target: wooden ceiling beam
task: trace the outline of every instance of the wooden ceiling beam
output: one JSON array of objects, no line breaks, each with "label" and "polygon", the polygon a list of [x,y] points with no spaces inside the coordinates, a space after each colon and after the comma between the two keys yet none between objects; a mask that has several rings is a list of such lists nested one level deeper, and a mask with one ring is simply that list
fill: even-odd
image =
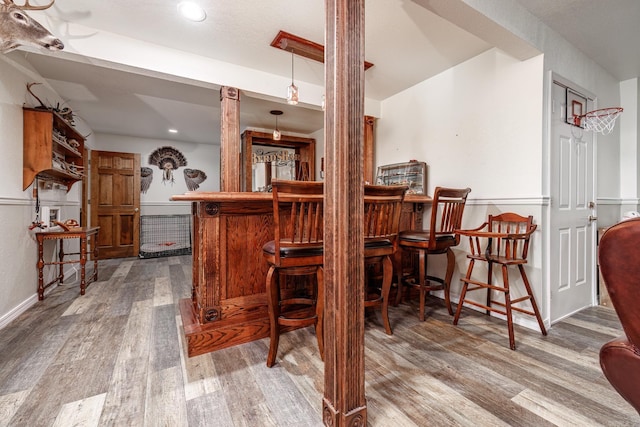
[{"label": "wooden ceiling beam", "polygon": [[[324,46],[314,42],[292,34],[280,30],[270,45],[273,47],[287,51],[292,52],[297,55],[314,60],[318,62],[324,63]],[[371,68],[374,64],[365,60],[364,65],[365,70]]]}]

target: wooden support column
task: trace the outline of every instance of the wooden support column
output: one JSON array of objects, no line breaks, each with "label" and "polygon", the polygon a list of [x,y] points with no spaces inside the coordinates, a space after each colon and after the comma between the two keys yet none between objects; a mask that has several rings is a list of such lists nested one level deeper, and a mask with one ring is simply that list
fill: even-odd
[{"label": "wooden support column", "polygon": [[371,116],[364,116],[364,137],[363,160],[364,162],[363,167],[364,169],[363,174],[365,183],[376,184],[376,179],[374,167],[375,143],[374,132],[375,118]]},{"label": "wooden support column", "polygon": [[364,391],[364,324],[363,191],[364,39],[364,0],[325,0],[326,22],[325,76],[326,98],[325,125],[325,265],[325,322],[323,424],[334,427],[367,425],[366,402]]},{"label": "wooden support column", "polygon": [[241,152],[240,123],[240,94],[237,88],[223,86],[220,90],[221,114],[221,120],[220,187],[220,191],[225,192],[241,192]]}]

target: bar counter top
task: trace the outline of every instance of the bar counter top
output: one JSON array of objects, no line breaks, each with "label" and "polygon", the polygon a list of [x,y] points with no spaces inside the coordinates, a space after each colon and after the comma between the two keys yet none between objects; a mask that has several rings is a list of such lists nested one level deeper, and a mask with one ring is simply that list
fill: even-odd
[{"label": "bar counter top", "polygon": [[[232,201],[240,201],[244,202],[249,201],[272,201],[272,193],[266,192],[202,192],[195,191],[177,195],[171,196],[171,200],[176,201],[186,201],[197,202],[202,201],[219,202],[223,201],[227,202]],[[431,203],[432,198],[426,195],[418,194],[407,194],[405,197],[405,203],[422,203],[426,204]]]}]

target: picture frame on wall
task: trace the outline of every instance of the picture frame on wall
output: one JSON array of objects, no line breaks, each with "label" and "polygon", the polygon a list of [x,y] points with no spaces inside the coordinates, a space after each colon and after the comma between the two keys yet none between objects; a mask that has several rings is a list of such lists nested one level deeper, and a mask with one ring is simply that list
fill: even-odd
[{"label": "picture frame on wall", "polygon": [[41,219],[49,229],[53,228],[57,226],[56,222],[61,221],[61,211],[60,207],[43,206],[41,209]]},{"label": "picture frame on wall", "polygon": [[568,124],[579,127],[584,129],[584,125],[582,122],[581,118],[587,111],[587,98],[574,91],[567,87],[566,92],[566,117],[565,119]]}]

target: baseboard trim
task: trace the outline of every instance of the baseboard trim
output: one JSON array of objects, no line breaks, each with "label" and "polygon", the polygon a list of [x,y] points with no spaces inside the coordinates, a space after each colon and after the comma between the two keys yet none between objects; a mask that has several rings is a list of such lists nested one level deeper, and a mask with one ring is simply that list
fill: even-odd
[{"label": "baseboard trim", "polygon": [[10,311],[0,318],[0,329],[2,329],[9,324],[28,309],[38,302],[37,292],[31,296],[17,306],[10,310]]},{"label": "baseboard trim", "polygon": [[[0,318],[0,330],[8,325],[19,316],[38,302],[38,297],[37,292],[16,306],[14,307]],[[72,276],[74,277],[74,283],[79,281],[79,269],[72,265],[66,267],[65,271],[63,272],[64,282],[70,283],[69,281]],[[45,290],[45,297],[60,285],[57,283],[52,285]]]}]

